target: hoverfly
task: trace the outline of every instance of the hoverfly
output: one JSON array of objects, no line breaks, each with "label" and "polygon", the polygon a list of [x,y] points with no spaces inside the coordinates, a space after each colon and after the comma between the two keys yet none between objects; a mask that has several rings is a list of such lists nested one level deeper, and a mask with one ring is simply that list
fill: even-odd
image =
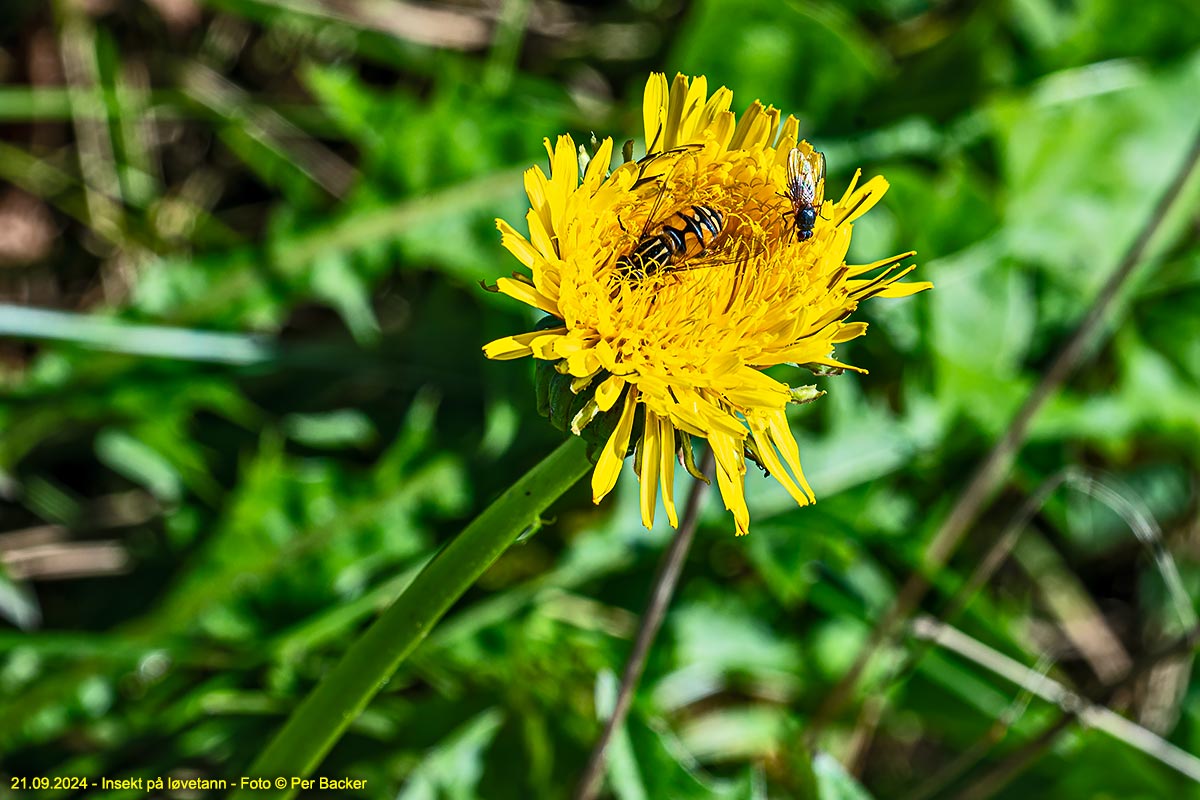
[{"label": "hoverfly", "polygon": [[[616,263],[617,270],[626,279],[641,280],[677,267],[709,250],[723,230],[725,215],[719,210],[707,205],[691,205],[690,210],[680,210],[661,221],[656,221],[660,207],[667,194],[669,180],[678,162],[664,175],[644,178],[638,183],[656,180],[661,184],[653,205],[636,243],[630,252],[619,257]],[[672,151],[651,158],[660,158]]]},{"label": "hoverfly", "polygon": [[[720,211],[704,205],[693,205],[690,212],[678,211],[662,224],[660,233],[650,234],[645,231],[632,251],[618,259],[617,267],[625,277],[637,280],[649,277],[663,270],[680,264],[689,258],[702,254],[721,233],[725,217]],[[676,220],[683,224],[679,227],[672,227],[670,223]],[[694,241],[689,242],[689,234]]]},{"label": "hoverfly", "polygon": [[791,216],[798,242],[808,241],[814,234],[814,229],[824,198],[824,180],[826,168],[825,156],[821,152],[814,150],[807,154],[797,147],[790,149],[788,157],[786,191],[782,194],[791,202],[792,210],[785,213],[785,217]]}]

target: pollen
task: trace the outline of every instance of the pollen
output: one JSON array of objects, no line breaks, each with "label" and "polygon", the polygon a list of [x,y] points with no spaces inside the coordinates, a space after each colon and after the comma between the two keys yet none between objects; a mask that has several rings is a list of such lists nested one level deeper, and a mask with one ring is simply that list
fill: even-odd
[{"label": "pollen", "polygon": [[[774,476],[801,506],[814,501],[787,418],[788,404],[815,400],[823,391],[781,382],[762,371],[776,365],[791,365],[819,373],[860,369],[835,358],[835,345],[865,334],[867,323],[847,321],[861,301],[873,296],[903,297],[932,287],[928,282],[899,282],[914,269],[905,253],[860,266],[845,263],[855,220],[874,207],[888,188],[882,176],[860,183],[858,172],[839,199],[820,202],[810,236],[797,236],[794,206],[788,194],[788,161],[815,158],[812,146],[798,138],[798,121],[756,101],[738,120],[730,110],[733,94],[723,86],[709,96],[706,79],[677,76],[671,84],[658,73],[650,75],[644,96],[645,156],[610,169],[614,146],[609,138],[585,154],[568,135],[546,143],[550,175],[535,165],[523,177],[530,202],[525,235],[498,219],[502,243],[526,269],[496,282],[495,289],[549,315],[537,330],[496,340],[483,347],[489,359],[537,358],[544,405],[553,420],[595,443],[592,497],[598,504],[614,487],[624,460],[631,452],[641,485],[642,523],[652,526],[660,493],[670,525],[679,524],[672,491],[677,462],[694,474],[691,438],[704,438],[714,454],[718,487],[740,535],[750,530],[744,487],[747,458]],[[822,173],[816,197],[826,195]]]}]

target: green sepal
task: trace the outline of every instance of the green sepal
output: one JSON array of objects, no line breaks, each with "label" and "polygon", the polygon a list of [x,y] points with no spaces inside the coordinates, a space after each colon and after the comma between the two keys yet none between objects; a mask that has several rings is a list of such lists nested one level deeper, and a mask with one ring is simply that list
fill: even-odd
[{"label": "green sepal", "polygon": [[572,424],[576,418],[583,410],[589,402],[594,400],[594,391],[584,391],[578,394],[572,393],[571,387],[573,382],[569,381],[567,391],[571,397],[571,401],[568,407],[567,416],[564,423],[564,430],[572,432]]},{"label": "green sepal", "polygon": [[587,399],[583,408],[572,417],[570,424],[570,429],[573,434],[577,436],[582,436],[584,431],[600,414],[599,408],[593,395]]},{"label": "green sepal", "polygon": [[[535,359],[535,396],[537,412],[540,416],[546,417],[550,416],[551,379],[556,372],[555,367],[556,362]],[[554,315],[546,315],[535,324],[534,331],[545,330],[560,327],[564,321]]]},{"label": "green sepal", "polygon": [[578,155],[579,175],[585,175],[586,173],[592,157],[588,152],[584,144],[580,144],[578,147]]},{"label": "green sepal", "polygon": [[789,387],[789,402],[796,404],[804,404],[812,402],[827,393],[814,385],[806,385],[797,387]]},{"label": "green sepal", "polygon": [[557,373],[552,362],[541,360],[536,360],[535,373],[535,393],[537,412],[541,417],[548,417],[550,413],[550,393],[551,381]]},{"label": "green sepal", "polygon": [[578,398],[569,390],[572,379],[570,375],[560,373],[551,367],[552,374],[549,387],[549,420],[552,426],[562,431],[569,431],[569,424],[573,415],[571,410],[573,402]]},{"label": "green sepal", "polygon": [[815,375],[821,377],[837,376],[844,373],[845,369],[841,367],[833,367],[825,364],[809,363],[803,364],[795,364],[795,366],[809,370]]}]

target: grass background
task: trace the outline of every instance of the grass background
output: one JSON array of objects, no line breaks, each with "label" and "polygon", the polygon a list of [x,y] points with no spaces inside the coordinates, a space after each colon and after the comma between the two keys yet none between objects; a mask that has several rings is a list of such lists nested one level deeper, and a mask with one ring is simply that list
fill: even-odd
[{"label": "grass background", "polygon": [[[838,351],[871,374],[821,379],[829,394],[792,419],[818,505],[799,510],[772,480],[748,478],[753,534],[735,540],[731,521],[710,498],[682,583],[611,761],[609,792],[617,798],[1154,798],[1200,796],[1196,783],[1134,741],[1151,731],[1186,755],[1200,750],[1200,699],[1190,658],[1168,662],[1109,699],[1142,729],[1118,736],[1074,724],[1035,751],[1009,783],[992,781],[1063,715],[1056,705],[1028,697],[977,646],[1012,658],[1027,689],[1044,673],[1066,686],[1095,688],[1193,625],[1200,588],[1200,190],[1186,189],[1080,369],[1041,411],[1004,487],[935,584],[922,609],[939,616],[1029,498],[1035,511],[1005,561],[954,623],[976,649],[931,648],[900,678],[887,667],[924,645],[908,635],[884,648],[850,705],[806,752],[800,741],[966,482],[1092,301],[1181,165],[1200,123],[1200,5],[1092,0],[769,2],[646,0],[601,4],[516,0],[428,5],[357,0],[6,1],[0,28],[0,770],[5,775],[236,777],[322,673],[438,547],[561,439],[534,411],[531,364],[485,362],[480,344],[528,328],[536,315],[476,285],[513,270],[491,220],[523,216],[520,169],[543,160],[542,136],[639,136],[641,90],[649,70],[702,74],[733,89],[738,110],[758,97],[802,118],[802,134],[827,153],[833,194],[859,166],[892,181],[888,198],[857,225],[851,260],[867,261],[914,247],[934,293],[864,306],[871,333]],[[505,555],[402,668],[326,760],[318,774],[368,778],[363,798],[565,798],[585,761],[670,530],[640,528],[635,480],[626,475],[610,503],[593,508],[583,485],[559,502],[546,526]],[[1042,498],[1037,489],[1066,474],[1067,483]]]}]

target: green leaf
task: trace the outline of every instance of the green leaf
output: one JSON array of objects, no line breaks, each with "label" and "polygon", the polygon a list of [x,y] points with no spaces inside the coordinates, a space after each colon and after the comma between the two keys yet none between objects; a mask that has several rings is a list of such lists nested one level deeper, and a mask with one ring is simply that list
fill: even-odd
[{"label": "green leaf", "polygon": [[827,753],[818,753],[813,762],[814,770],[818,783],[820,800],[872,800],[871,795],[853,778],[846,772],[839,762]]},{"label": "green leaf", "polygon": [[340,409],[340,410],[316,414],[291,414],[284,418],[283,427],[290,437],[296,441],[312,447],[334,449],[349,447],[360,447],[371,443],[376,437],[376,433],[369,419],[363,413],[353,409]]},{"label": "green leaf", "polygon": [[483,774],[485,753],[503,723],[504,715],[500,709],[493,708],[483,712],[438,743],[412,773],[397,796],[397,800],[472,800],[480,796],[479,781]]},{"label": "green leaf", "polygon": [[159,499],[168,503],[176,503],[182,495],[183,482],[177,469],[157,451],[124,431],[116,429],[106,429],[97,435],[95,443],[96,456],[116,471],[136,483],[144,486]]}]

